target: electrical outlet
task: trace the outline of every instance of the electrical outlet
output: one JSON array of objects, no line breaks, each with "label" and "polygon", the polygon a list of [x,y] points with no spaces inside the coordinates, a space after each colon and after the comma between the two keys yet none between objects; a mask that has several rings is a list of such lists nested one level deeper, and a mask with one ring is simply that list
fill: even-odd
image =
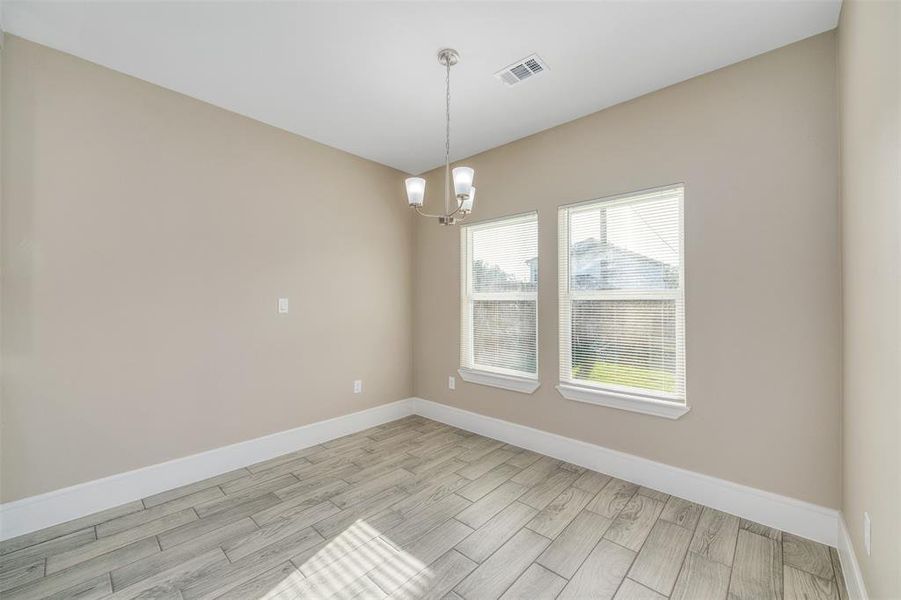
[{"label": "electrical outlet", "polygon": [[289,311],[289,298],[278,298],[278,314],[287,314]]},{"label": "electrical outlet", "polygon": [[448,379],[448,388],[451,390],[455,390],[455,377],[453,376],[449,376]]},{"label": "electrical outlet", "polygon": [[358,394],[362,392],[362,380],[355,380],[354,383],[354,394]]},{"label": "electrical outlet", "polygon": [[863,521],[864,525],[864,542],[865,550],[868,556],[871,554],[871,523],[869,515],[867,512],[865,512]]}]

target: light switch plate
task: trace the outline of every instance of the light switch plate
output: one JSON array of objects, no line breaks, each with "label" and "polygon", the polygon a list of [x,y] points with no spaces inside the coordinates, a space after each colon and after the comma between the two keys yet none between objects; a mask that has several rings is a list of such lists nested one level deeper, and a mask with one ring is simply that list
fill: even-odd
[{"label": "light switch plate", "polygon": [[278,298],[278,314],[285,314],[289,312],[289,298]]}]

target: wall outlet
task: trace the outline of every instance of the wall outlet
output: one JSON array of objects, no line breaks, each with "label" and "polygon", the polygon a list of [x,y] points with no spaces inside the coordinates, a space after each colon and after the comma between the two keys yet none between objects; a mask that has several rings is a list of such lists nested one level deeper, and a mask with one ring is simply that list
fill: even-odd
[{"label": "wall outlet", "polygon": [[354,394],[358,394],[362,392],[362,380],[355,380],[354,383]]},{"label": "wall outlet", "polygon": [[448,379],[448,389],[453,390],[455,390],[455,377],[453,376],[449,376]]},{"label": "wall outlet", "polygon": [[871,523],[870,518],[867,512],[865,512],[863,521],[864,527],[864,542],[865,550],[868,556],[871,554]]},{"label": "wall outlet", "polygon": [[278,314],[285,314],[289,312],[289,298],[278,298]]}]

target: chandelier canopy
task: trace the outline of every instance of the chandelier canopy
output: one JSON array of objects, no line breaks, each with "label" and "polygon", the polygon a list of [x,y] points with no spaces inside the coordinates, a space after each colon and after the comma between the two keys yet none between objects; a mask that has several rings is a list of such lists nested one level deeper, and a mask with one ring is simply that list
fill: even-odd
[{"label": "chandelier canopy", "polygon": [[[445,209],[443,214],[433,214],[425,213],[422,209],[424,199],[426,180],[420,177],[412,177],[405,180],[408,204],[423,216],[437,218],[441,225],[453,225],[459,223],[472,211],[476,189],[473,185],[474,169],[467,167],[456,167],[451,171],[449,164],[450,144],[450,73],[451,67],[458,63],[460,58],[458,53],[452,49],[442,49],[437,56],[439,63],[446,68],[446,127],[445,150],[445,181],[444,185]],[[456,207],[451,211],[450,191],[452,174],[453,194],[456,200]]]}]

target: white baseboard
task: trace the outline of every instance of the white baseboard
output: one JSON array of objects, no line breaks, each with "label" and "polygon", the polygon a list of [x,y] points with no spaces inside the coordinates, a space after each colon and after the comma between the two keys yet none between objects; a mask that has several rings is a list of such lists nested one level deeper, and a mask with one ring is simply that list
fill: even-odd
[{"label": "white baseboard", "polygon": [[837,548],[848,593],[850,600],[868,600],[869,597],[862,574],[850,536],[844,518],[840,516]]},{"label": "white baseboard", "polygon": [[837,546],[840,514],[835,510],[695,472],[686,470],[585,442],[415,397],[412,401],[413,412],[422,416],[594,470],[696,502],[772,527],[832,546]]},{"label": "white baseboard", "polygon": [[185,457],[57,490],[0,505],[0,540],[4,540],[137,500],[161,492],[259,462],[403,417],[411,414],[412,403],[407,399],[391,403]]},{"label": "white baseboard", "polygon": [[[136,500],[412,414],[416,414],[690,500],[785,531],[832,546],[840,544],[840,516],[838,511],[566,437],[418,398],[411,398],[240,443],[0,505],[0,539],[7,539]],[[849,585],[864,589],[848,542],[845,549],[839,548]]]}]

